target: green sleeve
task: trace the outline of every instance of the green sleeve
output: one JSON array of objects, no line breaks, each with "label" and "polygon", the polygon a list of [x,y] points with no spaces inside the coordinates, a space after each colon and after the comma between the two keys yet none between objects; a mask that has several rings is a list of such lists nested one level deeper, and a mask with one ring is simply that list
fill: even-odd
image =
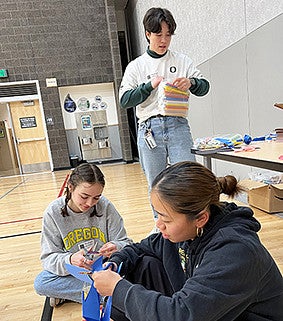
[{"label": "green sleeve", "polygon": [[202,78],[194,78],[196,82],[196,84],[195,85],[190,87],[190,89],[189,89],[191,93],[197,96],[203,96],[207,94],[209,90],[210,86],[209,82],[206,79]]},{"label": "green sleeve", "polygon": [[138,86],[137,88],[126,91],[123,95],[120,100],[120,104],[122,108],[127,108],[134,107],[146,100],[149,96],[153,89],[153,88],[150,81],[146,84],[144,83]]}]

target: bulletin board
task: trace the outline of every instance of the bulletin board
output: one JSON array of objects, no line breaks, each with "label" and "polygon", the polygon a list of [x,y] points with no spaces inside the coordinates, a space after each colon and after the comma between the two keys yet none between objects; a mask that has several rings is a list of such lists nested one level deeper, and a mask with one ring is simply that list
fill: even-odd
[{"label": "bulletin board", "polygon": [[[65,128],[66,130],[73,129],[77,128],[76,124],[75,115],[76,112],[91,110],[106,110],[108,125],[118,125],[118,119],[116,107],[115,95],[113,83],[102,83],[100,84],[93,84],[73,86],[59,87],[60,100],[62,111]],[[69,112],[64,109],[64,101],[68,94],[75,103],[77,107],[71,112]]]}]

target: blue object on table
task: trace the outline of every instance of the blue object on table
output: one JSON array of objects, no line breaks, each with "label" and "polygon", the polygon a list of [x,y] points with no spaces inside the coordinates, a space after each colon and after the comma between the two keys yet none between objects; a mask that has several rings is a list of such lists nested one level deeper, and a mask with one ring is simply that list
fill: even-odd
[{"label": "blue object on table", "polygon": [[244,143],[248,145],[253,141],[265,141],[266,137],[265,136],[261,136],[253,138],[249,135],[245,134],[247,135],[244,135],[244,140],[243,138]]},{"label": "blue object on table", "polygon": [[264,136],[261,136],[253,138],[253,141],[265,141],[266,137]]},{"label": "blue object on table", "polygon": [[218,137],[214,139],[220,142],[226,146],[230,147],[230,148],[234,146],[234,144],[230,139]]},{"label": "blue object on table", "polygon": [[253,138],[249,135],[245,134],[243,140],[245,144],[249,145],[251,143],[252,139]]}]

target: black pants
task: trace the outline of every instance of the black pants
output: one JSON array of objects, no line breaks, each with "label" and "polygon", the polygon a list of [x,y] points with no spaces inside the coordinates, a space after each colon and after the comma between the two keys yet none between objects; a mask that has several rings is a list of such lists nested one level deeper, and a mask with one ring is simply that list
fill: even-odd
[{"label": "black pants", "polygon": [[[139,261],[135,269],[125,276],[127,280],[134,284],[139,284],[143,285],[146,289],[153,290],[161,293],[166,296],[172,296],[173,292],[171,285],[163,266],[162,262],[155,258],[150,256],[142,256]],[[130,321],[126,317],[124,313],[117,309],[112,305],[111,318],[115,321]]]}]

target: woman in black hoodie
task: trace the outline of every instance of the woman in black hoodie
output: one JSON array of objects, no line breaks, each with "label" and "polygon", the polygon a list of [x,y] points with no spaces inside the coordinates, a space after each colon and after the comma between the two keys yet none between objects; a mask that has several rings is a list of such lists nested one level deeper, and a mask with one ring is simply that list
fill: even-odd
[{"label": "woman in black hoodie", "polygon": [[242,320],[261,321],[268,320],[283,321],[283,283],[281,274],[273,259],[259,239],[257,233],[260,229],[260,224],[253,216],[252,210],[247,207],[240,207],[233,203],[219,202],[221,192],[233,197],[242,190],[235,177],[230,175],[218,179],[208,168],[194,162],[180,162],[162,171],[155,179],[152,185],[151,198],[152,206],[158,214],[157,226],[161,232],[152,235],[138,243],[127,246],[109,259],[118,266],[123,261],[121,273],[124,278],[110,269],[93,274],[94,286],[101,295],[112,296],[112,317],[114,321],[131,320],[135,321],[158,320],[183,321]]}]

